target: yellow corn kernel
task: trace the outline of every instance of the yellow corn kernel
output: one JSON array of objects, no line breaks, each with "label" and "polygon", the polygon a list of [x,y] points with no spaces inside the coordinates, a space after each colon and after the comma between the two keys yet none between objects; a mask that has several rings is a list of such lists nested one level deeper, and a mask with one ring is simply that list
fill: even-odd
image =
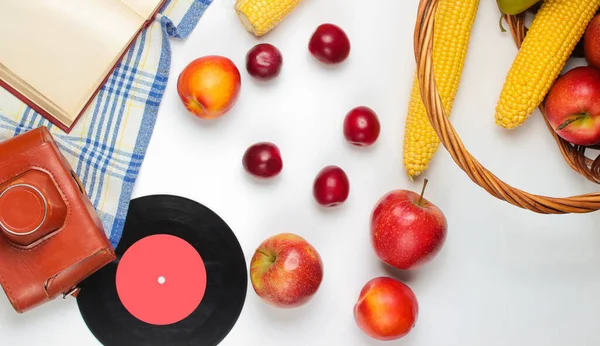
[{"label": "yellow corn kernel", "polygon": [[544,0],[533,20],[523,42],[507,75],[496,109],[495,120],[496,124],[508,129],[512,129],[522,125],[543,101],[552,85],[563,69],[574,48],[583,35],[587,26],[600,6],[600,0]]},{"label": "yellow corn kernel", "polygon": [[297,7],[301,0],[236,0],[235,9],[246,30],[252,33],[256,36],[262,36],[271,30],[281,22],[291,11]]},{"label": "yellow corn kernel", "polygon": [[[433,51],[433,68],[437,87],[439,92],[447,115],[450,116],[453,102],[457,92],[466,55],[470,36],[480,0],[440,0],[435,17]],[[425,171],[439,146],[440,140],[429,121],[420,93],[417,76],[415,73],[406,120],[403,149],[404,163],[407,174],[411,180]]]}]

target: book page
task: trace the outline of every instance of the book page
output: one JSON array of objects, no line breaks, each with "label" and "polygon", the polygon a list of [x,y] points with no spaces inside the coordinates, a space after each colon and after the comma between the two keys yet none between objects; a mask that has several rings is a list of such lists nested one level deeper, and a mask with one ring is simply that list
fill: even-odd
[{"label": "book page", "polygon": [[0,64],[28,85],[28,89],[33,89],[74,118],[97,87],[127,44],[145,21],[118,0],[62,0],[58,1],[36,0],[0,0]]},{"label": "book page", "polygon": [[122,0],[120,1],[137,13],[145,19],[149,19],[162,3],[162,0]]}]

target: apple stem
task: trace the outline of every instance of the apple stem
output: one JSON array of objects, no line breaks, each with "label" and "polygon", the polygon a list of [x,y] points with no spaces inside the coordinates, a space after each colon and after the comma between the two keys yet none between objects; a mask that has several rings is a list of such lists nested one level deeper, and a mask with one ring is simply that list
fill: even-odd
[{"label": "apple stem", "polygon": [[419,200],[417,204],[420,206],[423,206],[423,198],[426,187],[428,183],[428,179],[424,179],[424,181],[422,189]]},{"label": "apple stem", "polygon": [[586,113],[582,113],[563,122],[556,130],[557,131],[559,131],[563,129],[572,123],[581,119],[589,115]]},{"label": "apple stem", "polygon": [[276,256],[267,254],[267,253],[262,250],[257,250],[257,252],[267,257],[273,262],[275,262],[276,258]]}]

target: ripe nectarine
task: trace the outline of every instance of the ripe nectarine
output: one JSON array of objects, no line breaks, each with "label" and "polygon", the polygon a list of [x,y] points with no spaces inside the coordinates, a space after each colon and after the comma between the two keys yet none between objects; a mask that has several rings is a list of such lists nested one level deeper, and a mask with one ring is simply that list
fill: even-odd
[{"label": "ripe nectarine", "polygon": [[230,59],[220,56],[205,56],[194,60],[185,67],[179,76],[177,83],[177,91],[187,110],[198,117],[205,119],[214,119],[220,117],[226,113],[234,106],[238,99],[241,86],[241,78],[240,73],[237,67]]}]

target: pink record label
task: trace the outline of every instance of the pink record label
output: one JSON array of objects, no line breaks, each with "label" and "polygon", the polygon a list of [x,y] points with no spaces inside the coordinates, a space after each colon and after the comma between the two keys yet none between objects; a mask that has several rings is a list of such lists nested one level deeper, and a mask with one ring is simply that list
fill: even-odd
[{"label": "pink record label", "polygon": [[123,255],[118,265],[116,275],[116,287],[118,295],[123,305],[133,316],[146,323],[156,325],[166,325],[178,322],[190,315],[199,305],[205,293],[206,287],[206,270],[203,260],[196,250],[187,242],[178,237],[162,234],[145,237],[133,244]]}]

